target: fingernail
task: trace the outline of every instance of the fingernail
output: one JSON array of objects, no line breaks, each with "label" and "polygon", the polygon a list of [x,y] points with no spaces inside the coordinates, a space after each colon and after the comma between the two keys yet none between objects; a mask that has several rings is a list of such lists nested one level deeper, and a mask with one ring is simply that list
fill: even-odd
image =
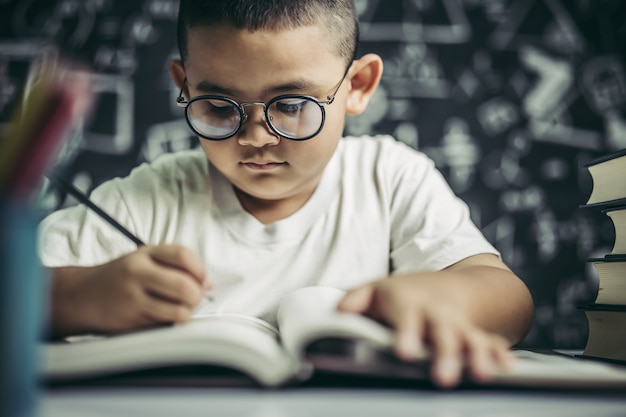
[{"label": "fingernail", "polygon": [[459,382],[461,375],[461,363],[458,359],[452,358],[443,358],[435,362],[434,377],[438,384],[445,387],[449,387],[455,385]]},{"label": "fingernail", "polygon": [[492,359],[488,358],[482,358],[479,366],[481,367],[481,368],[484,372],[485,373],[489,375],[493,374],[497,368],[497,366]]},{"label": "fingernail", "polygon": [[479,381],[487,381],[493,376],[497,369],[497,367],[493,360],[487,357],[482,357],[477,359],[475,363],[471,366],[472,376],[475,379]]},{"label": "fingernail", "polygon": [[413,360],[420,358],[421,350],[421,342],[417,335],[409,333],[402,333],[398,335],[398,353],[401,358],[408,361]]}]

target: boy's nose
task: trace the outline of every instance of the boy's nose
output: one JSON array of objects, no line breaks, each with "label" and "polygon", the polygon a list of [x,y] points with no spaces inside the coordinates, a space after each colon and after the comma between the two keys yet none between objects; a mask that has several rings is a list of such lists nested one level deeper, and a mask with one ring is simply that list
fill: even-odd
[{"label": "boy's nose", "polygon": [[245,119],[240,131],[237,135],[238,143],[243,146],[248,146],[261,147],[269,145],[275,145],[280,142],[280,138],[271,130],[265,117],[264,108],[263,106],[250,106],[245,108]]}]

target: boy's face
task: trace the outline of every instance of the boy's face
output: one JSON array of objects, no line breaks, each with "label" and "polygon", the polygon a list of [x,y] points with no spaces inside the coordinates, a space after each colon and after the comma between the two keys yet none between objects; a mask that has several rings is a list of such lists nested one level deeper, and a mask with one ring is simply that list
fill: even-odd
[{"label": "boy's face", "polygon": [[200,139],[201,146],[210,161],[246,198],[258,201],[306,201],[317,185],[324,169],[334,152],[343,131],[347,96],[351,86],[347,79],[342,82],[346,69],[346,61],[332,50],[329,38],[316,26],[310,26],[278,31],[249,31],[236,29],[227,24],[192,29],[188,33],[188,53],[185,61],[186,97],[191,98],[201,95],[214,95],[225,96],[238,102],[266,102],[279,95],[288,94],[309,95],[323,102],[340,85],[333,103],[325,106],[326,117],[323,128],[318,135],[309,140],[295,141],[279,137],[267,125],[262,105],[245,106],[247,119],[237,134],[229,139],[218,141]]}]

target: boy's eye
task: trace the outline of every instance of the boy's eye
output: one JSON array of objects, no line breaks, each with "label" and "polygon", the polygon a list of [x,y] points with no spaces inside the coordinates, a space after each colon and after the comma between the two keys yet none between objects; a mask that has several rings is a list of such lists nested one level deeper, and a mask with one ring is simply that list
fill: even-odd
[{"label": "boy's eye", "polygon": [[204,108],[205,112],[217,115],[226,115],[230,114],[236,110],[235,106],[228,102],[219,100],[204,100],[205,105]]},{"label": "boy's eye", "polygon": [[308,100],[297,98],[299,99],[292,99],[282,100],[275,103],[276,109],[281,112],[287,114],[294,115],[298,114],[303,111],[308,102]]}]

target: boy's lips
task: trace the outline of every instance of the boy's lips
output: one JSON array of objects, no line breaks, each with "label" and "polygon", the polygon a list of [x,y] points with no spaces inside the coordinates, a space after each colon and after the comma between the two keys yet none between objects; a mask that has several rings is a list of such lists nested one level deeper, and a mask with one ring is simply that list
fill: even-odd
[{"label": "boy's lips", "polygon": [[282,162],[265,160],[264,161],[258,160],[253,160],[249,161],[243,161],[242,164],[247,167],[254,170],[270,170],[287,164],[286,162]]}]

